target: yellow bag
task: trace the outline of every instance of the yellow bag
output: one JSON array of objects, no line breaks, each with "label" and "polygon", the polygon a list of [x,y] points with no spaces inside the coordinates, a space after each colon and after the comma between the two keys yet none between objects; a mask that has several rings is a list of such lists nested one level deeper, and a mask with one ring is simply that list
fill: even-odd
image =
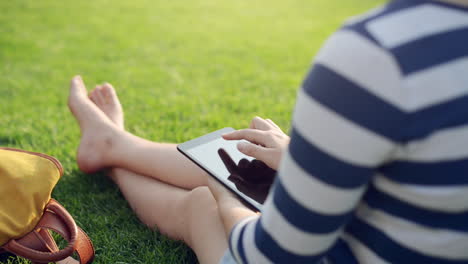
[{"label": "yellow bag", "polygon": [[[70,257],[76,250],[82,263],[91,263],[94,257],[94,250],[91,242],[86,234],[78,227],[69,213],[56,201],[50,198],[52,191],[63,173],[63,168],[58,160],[48,155],[9,148],[0,148],[0,250],[5,250],[19,256],[27,258],[36,263],[45,263],[62,260]],[[47,230],[52,230],[58,233],[69,242],[68,246],[60,250]]]}]

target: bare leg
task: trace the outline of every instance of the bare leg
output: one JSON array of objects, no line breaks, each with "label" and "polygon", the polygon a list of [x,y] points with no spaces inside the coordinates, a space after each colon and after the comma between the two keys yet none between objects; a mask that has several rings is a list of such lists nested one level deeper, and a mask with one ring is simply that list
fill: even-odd
[{"label": "bare leg", "polygon": [[[158,227],[161,232],[172,238],[185,241],[195,252],[201,263],[217,263],[227,248],[227,240],[214,198],[206,187],[199,187],[190,191],[161,182],[152,178],[143,176],[124,169],[114,168],[110,170],[110,175],[117,184],[133,209],[144,223],[150,227]],[[118,99],[112,86],[106,85],[97,87],[89,96],[98,108],[93,110],[86,110],[88,106],[83,104],[87,99],[80,98],[77,103],[75,98],[70,98],[74,105],[70,106],[75,115],[80,113],[84,108],[88,115],[94,115],[93,119],[101,118],[103,112],[114,125],[116,129],[123,130],[123,113]],[[80,127],[86,128],[87,120],[81,120]]]},{"label": "bare leg", "polygon": [[[185,220],[185,218],[177,218],[173,219],[170,215],[174,215],[173,210],[177,211],[173,205],[184,198],[188,194],[187,190],[163,183],[153,178],[139,175],[131,171],[120,168],[110,168],[107,173],[119,187],[131,206],[142,222],[151,228],[162,226],[167,227],[163,231],[168,235],[174,238],[181,239],[184,237],[178,233],[182,230],[173,229],[172,227],[185,226],[183,223],[177,224],[173,221],[178,221]],[[119,130],[124,130],[124,121],[122,108],[114,89],[111,85],[107,83],[101,86],[97,86],[88,96],[94,103],[115,125]],[[162,215],[161,212],[171,212]]]},{"label": "bare leg", "polygon": [[[124,168],[142,175],[149,176],[178,187],[189,189],[206,185],[206,173],[178,152],[175,144],[155,143],[135,136],[120,128],[109,119],[103,111],[87,97],[87,92],[81,78],[76,78],[72,81],[69,102],[69,107],[79,123],[82,135],[77,157],[78,164],[81,170],[88,173],[97,171],[105,167],[115,167]],[[115,91],[111,89],[109,98],[116,98]]]},{"label": "bare leg", "polygon": [[189,245],[195,252],[200,263],[218,263],[224,252],[228,248],[227,240],[222,221],[219,214],[216,201],[207,187],[198,187],[190,191],[172,186],[144,176],[138,175],[132,172],[121,169],[113,169],[112,174],[121,191],[142,222],[151,228],[157,227],[160,232],[174,239],[183,241]]}]

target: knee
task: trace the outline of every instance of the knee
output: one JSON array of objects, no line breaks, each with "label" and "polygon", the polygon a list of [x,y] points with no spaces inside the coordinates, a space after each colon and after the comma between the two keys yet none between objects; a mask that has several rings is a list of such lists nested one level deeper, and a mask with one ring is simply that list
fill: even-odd
[{"label": "knee", "polygon": [[215,209],[217,210],[217,206],[216,201],[208,187],[203,186],[192,189],[186,198],[186,212],[190,214],[190,218],[194,218],[202,212],[205,211]]},{"label": "knee", "polygon": [[187,222],[187,230],[186,234],[189,235],[184,239],[191,247],[193,235],[204,223],[209,222],[206,218],[211,218],[218,217],[218,209],[216,201],[208,187],[202,186],[194,189],[187,195],[186,200],[185,207],[185,211]]}]

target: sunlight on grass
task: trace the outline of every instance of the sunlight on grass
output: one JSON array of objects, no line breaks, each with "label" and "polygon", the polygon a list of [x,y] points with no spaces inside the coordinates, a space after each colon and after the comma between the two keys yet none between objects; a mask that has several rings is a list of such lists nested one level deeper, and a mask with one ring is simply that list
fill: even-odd
[{"label": "sunlight on grass", "polygon": [[287,131],[297,89],[315,54],[328,35],[338,28],[347,17],[364,11],[383,2],[374,0],[306,0],[273,1],[261,0],[216,1],[210,0],[185,1],[138,0],[128,1],[96,0],[92,1],[16,0],[12,1],[0,1],[0,138],[0,145],[48,153],[60,159],[67,171],[54,192],[54,196],[65,205],[83,228],[89,233],[96,246],[96,263],[192,263],[196,260],[192,252],[181,243],[172,241],[156,232],[151,232],[140,223],[114,185],[101,174],[85,175],[78,171],[75,161],[75,151],[80,137],[78,127],[66,107],[69,79],[76,74],[81,74],[90,89],[95,85],[107,81],[115,85],[125,109],[127,129],[141,137],[160,141],[181,142],[226,126],[245,128],[254,115],[271,118]]}]

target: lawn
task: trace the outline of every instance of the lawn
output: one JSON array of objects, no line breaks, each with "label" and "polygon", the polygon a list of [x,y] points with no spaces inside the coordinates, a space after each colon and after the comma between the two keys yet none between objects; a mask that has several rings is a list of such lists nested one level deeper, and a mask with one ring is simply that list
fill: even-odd
[{"label": "lawn", "polygon": [[[69,80],[74,74],[81,74],[89,88],[106,81],[115,85],[126,113],[126,129],[139,136],[156,141],[182,142],[223,127],[244,128],[255,115],[274,119],[283,129],[288,130],[296,92],[315,54],[328,35],[341,25],[346,17],[360,13],[382,2],[378,0],[287,0],[222,1],[206,0],[168,1],[158,0],[101,0],[85,1],[27,0],[3,0],[0,6],[0,145],[47,153],[58,158],[65,167],[65,173],[52,195],[63,203],[83,229],[88,232],[96,248],[96,263],[196,263],[195,255],[182,243],[173,241],[144,227],[134,215],[116,187],[101,174],[85,175],[78,170],[74,155],[80,138],[78,127],[66,106]],[[19,260],[10,263],[23,263]]]}]

